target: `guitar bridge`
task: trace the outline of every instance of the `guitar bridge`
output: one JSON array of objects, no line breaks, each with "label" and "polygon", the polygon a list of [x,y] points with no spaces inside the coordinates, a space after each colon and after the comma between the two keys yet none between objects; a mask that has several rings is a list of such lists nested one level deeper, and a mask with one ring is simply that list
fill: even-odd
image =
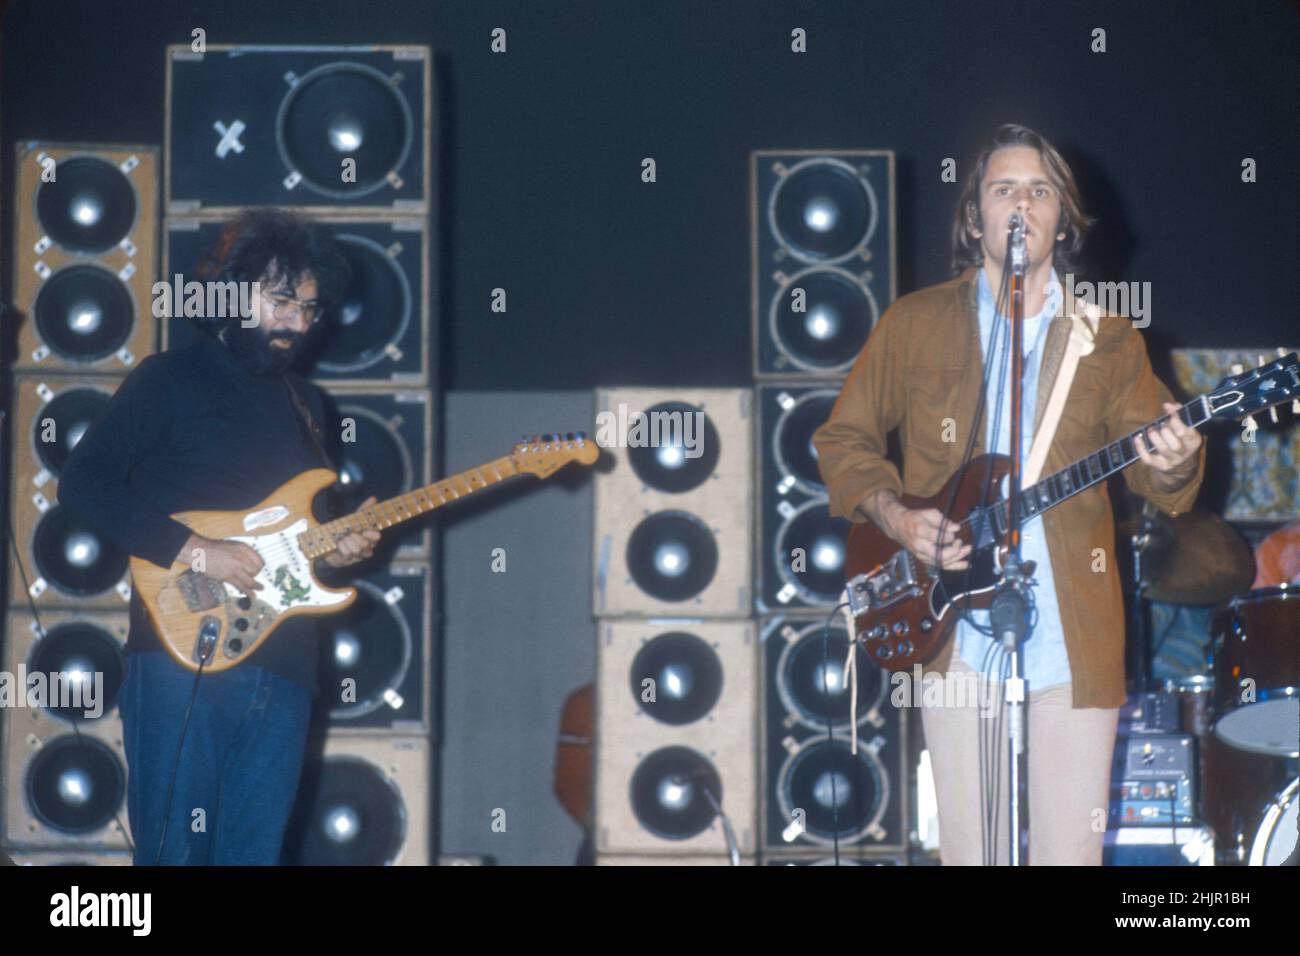
[{"label": "guitar bridge", "polygon": [[212,609],[222,605],[225,595],[221,582],[192,570],[183,571],[176,579],[176,585],[184,600],[187,608],[191,612],[198,612]]},{"label": "guitar bridge", "polygon": [[854,617],[870,611],[879,611],[901,601],[907,600],[921,593],[922,589],[916,579],[912,562],[908,551],[900,550],[891,558],[872,572],[858,575],[848,581],[848,593],[850,609]]}]

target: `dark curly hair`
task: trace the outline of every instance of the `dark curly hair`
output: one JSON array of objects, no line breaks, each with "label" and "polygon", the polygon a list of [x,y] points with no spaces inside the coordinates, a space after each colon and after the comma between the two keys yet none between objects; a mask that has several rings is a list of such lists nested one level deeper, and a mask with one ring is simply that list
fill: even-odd
[{"label": "dark curly hair", "polygon": [[1037,150],[1049,180],[1061,199],[1061,216],[1055,231],[1066,236],[1054,244],[1053,263],[1059,274],[1079,271],[1081,253],[1087,231],[1095,222],[1083,212],[1081,196],[1073,173],[1063,157],[1044,136],[1026,127],[1014,124],[1007,124],[1000,127],[975,159],[958,202],[952,229],[953,271],[958,274],[968,267],[983,265],[983,254],[980,240],[971,235],[971,229],[982,229],[978,199],[979,190],[992,155],[1004,147],[1027,146]]},{"label": "dark curly hair", "polygon": [[[201,280],[219,282],[252,282],[262,280],[295,287],[308,275],[316,280],[322,320],[336,310],[345,292],[351,274],[348,262],[323,227],[300,216],[275,207],[262,207],[246,210],[223,228],[217,240],[202,256],[195,270]],[[191,318],[205,332],[215,335],[238,316],[202,316]]]}]

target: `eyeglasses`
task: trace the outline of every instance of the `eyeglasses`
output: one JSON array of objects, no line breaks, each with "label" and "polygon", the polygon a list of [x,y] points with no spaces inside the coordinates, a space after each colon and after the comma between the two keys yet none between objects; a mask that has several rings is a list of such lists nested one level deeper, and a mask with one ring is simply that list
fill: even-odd
[{"label": "eyeglasses", "polygon": [[303,302],[283,293],[272,292],[264,294],[265,299],[271,303],[276,318],[285,318],[292,314],[291,307],[296,306],[308,323],[312,323],[319,317],[321,310],[320,304],[315,301]]}]

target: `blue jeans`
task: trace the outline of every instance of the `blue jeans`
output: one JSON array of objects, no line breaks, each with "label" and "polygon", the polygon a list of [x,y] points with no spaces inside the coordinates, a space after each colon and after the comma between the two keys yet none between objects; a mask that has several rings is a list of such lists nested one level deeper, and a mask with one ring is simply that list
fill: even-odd
[{"label": "blue jeans", "polygon": [[165,865],[274,865],[278,862],[303,763],[312,702],[308,690],[259,667],[246,665],[202,676],[177,766],[177,746],[195,677],[161,650],[127,654],[127,672],[120,700],[128,774],[127,803],[137,865],[154,865],[160,842],[171,774],[176,766],[176,780],[161,863]]}]

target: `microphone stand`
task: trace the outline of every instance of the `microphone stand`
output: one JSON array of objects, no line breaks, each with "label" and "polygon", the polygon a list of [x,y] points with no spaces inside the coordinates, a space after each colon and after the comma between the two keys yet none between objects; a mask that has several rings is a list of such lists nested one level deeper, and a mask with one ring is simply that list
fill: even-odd
[{"label": "microphone stand", "polygon": [[1027,636],[1030,601],[1021,555],[1019,504],[1021,496],[1021,474],[1024,293],[1027,253],[1023,219],[1018,213],[1013,215],[1008,231],[1008,256],[1010,263],[1011,352],[1010,453],[1007,530],[1003,563],[990,610],[990,622],[996,639],[1002,642],[1009,661],[1010,673],[1004,685],[1004,698],[1007,706],[1009,755],[1008,774],[1010,865],[1020,866],[1023,823],[1020,795],[1021,777],[1021,758],[1024,751],[1024,716],[1025,682],[1021,674],[1021,644]]}]

